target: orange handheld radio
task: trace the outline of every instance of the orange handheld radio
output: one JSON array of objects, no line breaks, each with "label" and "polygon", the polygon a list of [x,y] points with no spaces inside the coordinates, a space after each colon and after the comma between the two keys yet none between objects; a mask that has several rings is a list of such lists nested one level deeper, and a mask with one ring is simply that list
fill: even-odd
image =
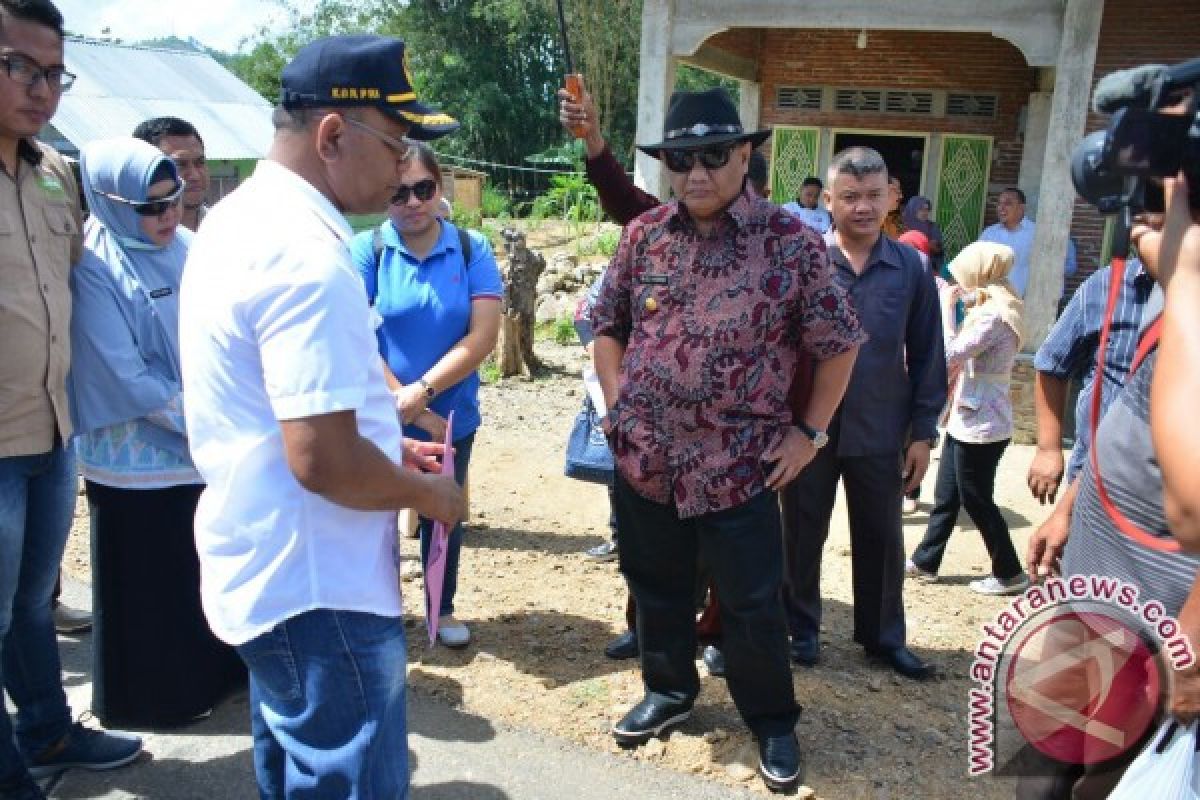
[{"label": "orange handheld radio", "polygon": [[[557,8],[560,31],[566,64],[565,87],[566,91],[576,103],[580,102],[582,95],[582,75],[574,71],[569,45],[565,15],[563,5],[563,0],[557,0]],[[570,131],[575,138],[583,138],[586,131],[582,126],[570,126]]]}]

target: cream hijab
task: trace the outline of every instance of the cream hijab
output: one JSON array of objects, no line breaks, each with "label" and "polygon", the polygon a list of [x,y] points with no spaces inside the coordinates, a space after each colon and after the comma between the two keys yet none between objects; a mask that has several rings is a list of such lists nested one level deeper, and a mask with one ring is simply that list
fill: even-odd
[{"label": "cream hijab", "polygon": [[965,332],[989,313],[997,316],[1012,329],[1018,338],[1018,347],[1023,339],[1023,302],[1016,294],[1008,278],[1014,263],[1015,255],[1013,249],[1005,245],[990,242],[978,241],[965,246],[948,266],[949,271],[959,285],[965,289],[976,293],[976,303],[968,309],[960,333]]}]

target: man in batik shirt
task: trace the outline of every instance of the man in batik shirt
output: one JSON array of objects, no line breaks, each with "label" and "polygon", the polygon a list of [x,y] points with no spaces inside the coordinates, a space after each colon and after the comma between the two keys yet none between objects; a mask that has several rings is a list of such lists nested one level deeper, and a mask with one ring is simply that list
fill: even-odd
[{"label": "man in batik shirt", "polygon": [[[777,492],[810,462],[846,387],[858,346],[866,338],[842,290],[835,286],[822,239],[799,220],[756,195],[745,183],[750,153],[770,132],[743,132],[733,102],[722,89],[672,96],[662,143],[641,147],[668,167],[675,200],[642,215],[627,226],[593,312],[596,366],[610,411],[604,422],[617,460],[615,495],[621,568],[636,598],[645,698],[613,728],[619,743],[637,745],[688,717],[697,692],[693,589],[698,554],[711,566],[720,599],[729,689],[742,716],[758,739],[762,779],[774,790],[790,790],[799,778],[799,754],[794,729],[798,713],[789,664],[786,626],[781,602],[782,546]],[[787,393],[804,350],[818,361],[811,398],[800,427],[793,425]]]}]

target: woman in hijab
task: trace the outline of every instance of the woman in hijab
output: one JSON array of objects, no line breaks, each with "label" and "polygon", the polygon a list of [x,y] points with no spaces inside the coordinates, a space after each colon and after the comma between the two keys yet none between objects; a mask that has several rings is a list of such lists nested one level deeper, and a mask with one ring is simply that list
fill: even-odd
[{"label": "woman in hijab", "polygon": [[[1001,457],[1012,436],[1013,422],[1010,388],[1011,371],[1021,343],[1023,305],[1007,279],[1014,262],[1014,251],[1006,246],[988,242],[974,242],[962,250],[948,268],[958,285],[943,294],[943,318],[948,320],[953,334],[946,339],[946,354],[953,389],[931,511],[925,536],[908,563],[908,574],[927,582],[935,582],[945,549],[956,523],[959,507],[964,507],[982,536],[992,561],[992,575],[968,584],[975,593],[994,595],[1021,593],[1029,584],[1013,544],[1007,524],[993,499],[996,470]],[[961,296],[969,309],[960,329],[955,331],[949,306]]]},{"label": "woman in hijab", "polygon": [[206,715],[221,697],[242,680],[242,666],[234,651],[213,637],[200,606],[198,560],[191,526],[203,484],[191,461],[184,427],[178,345],[178,291],[191,234],[180,226],[183,185],[171,160],[150,144],[129,137],[86,144],[81,155],[82,186],[92,215],[85,226],[85,254],[71,275],[73,368],[68,382],[77,437],[75,442],[91,511],[94,630],[93,712],[108,727],[170,727]]},{"label": "woman in hijab", "polygon": [[928,251],[931,267],[935,274],[940,274],[944,279],[949,277],[942,270],[944,252],[942,234],[938,225],[932,219],[932,204],[928,198],[919,195],[911,198],[905,205],[901,217],[904,231],[916,231],[922,233],[928,242]]},{"label": "woman in hijab", "polygon": [[[932,268],[929,256],[929,242],[925,234],[916,230],[907,230],[897,237],[897,241],[909,245],[918,252],[927,272]],[[919,484],[910,492],[906,494],[902,502],[902,514],[912,514],[918,512],[921,488]],[[934,277],[940,294],[946,290],[947,285],[935,272]]]}]

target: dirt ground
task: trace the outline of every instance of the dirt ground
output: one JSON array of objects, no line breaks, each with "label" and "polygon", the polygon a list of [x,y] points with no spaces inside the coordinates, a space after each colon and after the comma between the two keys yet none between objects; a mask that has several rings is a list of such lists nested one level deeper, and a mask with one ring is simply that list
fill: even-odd
[{"label": "dirt ground", "polygon": [[[471,627],[473,643],[462,652],[428,647],[422,612],[417,540],[404,539],[411,686],[496,722],[550,733],[625,758],[651,760],[668,769],[696,773],[720,783],[762,788],[754,773],[755,749],[731,702],[723,680],[707,676],[701,665],[702,691],[691,719],[667,740],[628,752],[615,747],[609,725],[642,696],[637,661],[608,661],[601,653],[606,641],[623,630],[624,585],[614,564],[593,564],[581,554],[607,536],[607,498],[603,487],[572,481],[562,476],[563,448],[581,397],[582,348],[539,341],[536,348],[548,367],[536,380],[510,379],[482,389],[485,423],[477,435],[471,467],[471,518],[460,573],[457,615]],[[867,664],[851,637],[850,552],[841,503],[824,557],[823,589],[826,605],[821,665],[794,671],[796,691],[804,710],[798,729],[806,763],[805,783],[821,798],[997,798],[1011,796],[1011,788],[1001,779],[967,779],[967,671],[981,625],[996,615],[1005,601],[973,595],[964,584],[985,573],[986,553],[970,525],[952,540],[940,585],[907,584],[905,591],[910,645],[942,669],[942,680],[919,685]],[[1011,447],[1002,464],[998,492],[1021,553],[1031,527],[1042,518],[1022,482],[1031,452]],[[69,572],[89,580],[86,506],[82,497],[65,564]],[[923,510],[905,519],[906,550],[912,552],[928,520]],[[930,499],[935,461],[926,480],[924,500]]]}]

